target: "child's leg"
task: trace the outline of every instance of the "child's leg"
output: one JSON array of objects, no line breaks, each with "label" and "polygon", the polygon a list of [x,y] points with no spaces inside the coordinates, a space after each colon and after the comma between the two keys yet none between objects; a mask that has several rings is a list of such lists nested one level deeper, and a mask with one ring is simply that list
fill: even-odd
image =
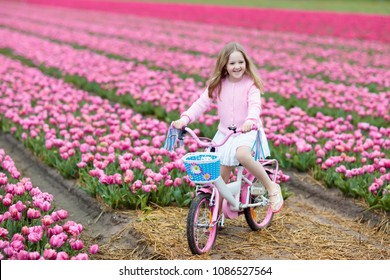
[{"label": "child's leg", "polygon": [[[231,166],[227,166],[221,165],[221,176],[225,183],[227,184],[229,181],[232,169],[232,167]],[[219,209],[222,210],[222,204],[223,198],[221,194],[219,197]]]},{"label": "child's leg", "polygon": [[225,183],[227,184],[229,181],[232,169],[232,167],[231,166],[227,166],[221,165],[221,176]]},{"label": "child's leg", "polygon": [[280,186],[272,181],[269,177],[264,168],[259,162],[254,160],[251,153],[251,148],[247,146],[241,146],[237,148],[236,155],[237,160],[253,175],[260,181],[267,190],[269,195],[272,210],[275,212],[281,211],[280,210],[283,205],[283,199],[281,191]]}]

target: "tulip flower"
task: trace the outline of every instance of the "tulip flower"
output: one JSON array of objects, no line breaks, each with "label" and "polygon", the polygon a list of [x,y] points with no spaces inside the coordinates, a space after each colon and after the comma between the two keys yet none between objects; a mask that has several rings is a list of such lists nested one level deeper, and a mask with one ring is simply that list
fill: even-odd
[{"label": "tulip flower", "polygon": [[69,255],[65,252],[61,251],[62,252],[58,252],[56,258],[56,260],[67,260],[69,259]]},{"label": "tulip flower", "polygon": [[89,250],[90,254],[97,254],[99,248],[97,244],[94,244],[90,246]]}]

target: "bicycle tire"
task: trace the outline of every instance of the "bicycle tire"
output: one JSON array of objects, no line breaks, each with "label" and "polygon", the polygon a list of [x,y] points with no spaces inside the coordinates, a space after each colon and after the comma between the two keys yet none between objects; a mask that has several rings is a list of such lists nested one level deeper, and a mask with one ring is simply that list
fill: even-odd
[{"label": "bicycle tire", "polygon": [[[264,228],[268,227],[271,223],[273,218],[273,214],[274,214],[268,203],[266,206],[262,206],[250,207],[244,209],[244,214],[246,221],[249,226],[253,231],[257,231]],[[254,203],[258,196],[252,195],[250,195],[250,203]],[[254,177],[252,183],[256,183],[257,179],[257,178]],[[267,193],[263,196],[267,197]]]},{"label": "bicycle tire", "polygon": [[195,197],[190,206],[187,218],[187,239],[189,247],[192,253],[200,255],[209,252],[213,247],[215,243],[217,234],[218,223],[210,227],[210,224],[212,220],[212,214],[215,206],[210,206],[210,202],[211,194],[201,193]]}]

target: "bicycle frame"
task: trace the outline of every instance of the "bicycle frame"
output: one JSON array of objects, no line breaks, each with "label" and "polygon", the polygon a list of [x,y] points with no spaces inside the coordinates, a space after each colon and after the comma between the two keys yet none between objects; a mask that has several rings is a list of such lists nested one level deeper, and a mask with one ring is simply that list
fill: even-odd
[{"label": "bicycle frame", "polygon": [[[262,195],[260,200],[256,203],[249,203],[250,199],[251,189],[253,185],[252,180],[243,174],[244,166],[237,166],[237,178],[235,181],[226,184],[220,176],[215,182],[199,185],[196,191],[197,194],[201,192],[211,194],[211,201],[218,202],[221,194],[225,201],[222,205],[222,211],[227,218],[232,219],[241,214],[244,209],[249,207],[264,206],[268,204],[268,199]],[[272,164],[276,164],[273,170],[267,168],[266,171],[277,175],[278,170],[278,162],[275,160],[264,160],[260,162],[265,166]],[[216,223],[218,218],[219,207],[215,207],[213,215],[213,223]],[[273,180],[274,182],[277,176],[274,176]],[[249,172],[248,176],[253,176]]]},{"label": "bicycle frame", "polygon": [[[201,184],[202,187],[197,188],[197,192],[210,193],[211,195],[211,201],[215,201],[219,202],[219,196],[221,195],[227,203],[223,203],[222,210],[227,218],[236,218],[245,208],[265,205],[268,203],[268,199],[262,195],[260,200],[256,203],[249,203],[250,199],[250,192],[253,184],[252,183],[253,177],[249,178],[243,174],[244,167],[240,165],[237,168],[237,177],[235,181],[226,184],[220,175],[214,182]],[[232,134],[241,132],[241,130],[236,130],[236,129],[227,135],[225,139],[220,144],[212,143],[207,143],[199,140],[199,139],[193,131],[187,127],[183,127],[182,133],[188,132],[197,143],[201,146],[210,148],[222,146]],[[275,164],[274,170],[267,169],[265,170],[276,175],[278,171],[278,161],[270,159],[272,160],[261,160],[262,165],[266,166],[270,164]],[[218,213],[213,213],[213,223],[217,222],[218,217]],[[214,211],[219,213],[219,207],[215,207]],[[276,181],[276,176],[273,176],[273,181]],[[180,135],[179,139],[183,139],[183,135]],[[249,177],[254,175],[248,173]]]},{"label": "bicycle frame", "polygon": [[[211,250],[215,243],[217,231],[220,226],[223,226],[225,217],[229,219],[235,218],[239,215],[243,214],[250,228],[255,231],[265,228],[271,223],[273,216],[273,212],[270,206],[264,187],[258,186],[258,182],[250,172],[244,173],[244,167],[240,165],[236,170],[236,180],[229,183],[225,183],[220,174],[220,165],[219,157],[212,153],[216,147],[222,146],[233,133],[242,132],[233,127],[232,130],[221,143],[201,141],[195,133],[190,129],[184,126],[178,136],[178,140],[183,140],[183,133],[188,132],[201,147],[211,148],[210,152],[200,153],[189,153],[183,157],[184,164],[191,180],[196,183],[196,195],[191,204],[188,212],[187,221],[187,239],[190,250],[194,254],[203,254]],[[278,162],[273,159],[269,160],[260,160],[260,161],[271,180],[276,181],[278,170]],[[168,147],[172,147],[175,141],[168,144]],[[272,168],[268,168],[271,163]],[[222,199],[222,205],[219,204]]]}]

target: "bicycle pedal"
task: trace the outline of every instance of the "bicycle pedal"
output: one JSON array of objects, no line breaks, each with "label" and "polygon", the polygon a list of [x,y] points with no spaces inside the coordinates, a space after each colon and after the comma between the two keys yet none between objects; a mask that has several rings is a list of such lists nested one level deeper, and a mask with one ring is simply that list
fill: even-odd
[{"label": "bicycle pedal", "polygon": [[218,221],[218,226],[224,227],[224,223],[225,217],[223,213],[222,213],[219,218]]}]

